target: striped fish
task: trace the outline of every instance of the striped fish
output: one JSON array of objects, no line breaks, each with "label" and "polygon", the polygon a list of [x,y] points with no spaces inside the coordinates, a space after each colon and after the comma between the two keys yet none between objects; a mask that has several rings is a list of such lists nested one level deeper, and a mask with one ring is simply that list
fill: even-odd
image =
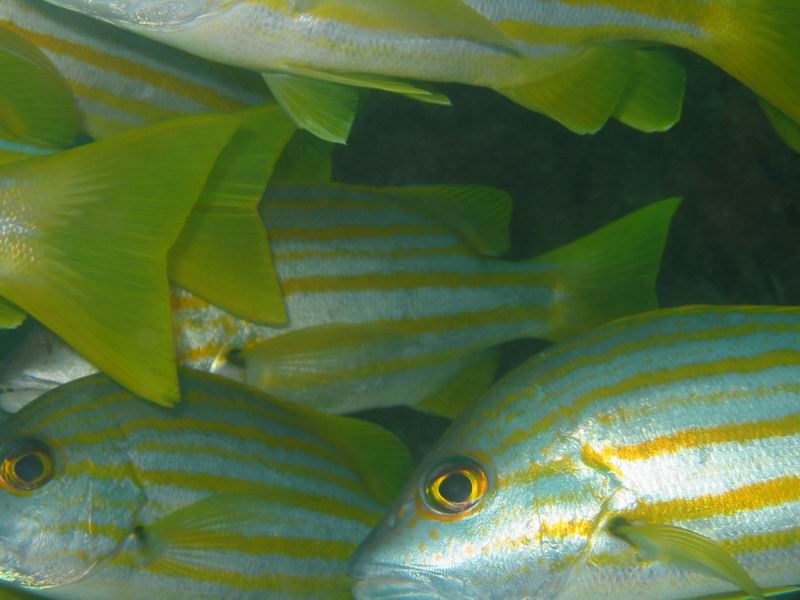
[{"label": "striped fish", "polygon": [[409,84],[405,80],[449,81],[493,88],[521,105],[553,117],[577,133],[595,132],[612,116],[643,131],[666,130],[680,118],[685,76],[681,67],[651,46],[668,45],[690,49],[716,63],[792,119],[800,122],[800,4],[791,0],[436,0],[176,0],[164,11],[163,3],[150,0],[47,0],[55,4],[93,16],[207,58],[264,72],[269,87],[298,125],[332,141],[345,141],[357,106],[356,87],[375,88],[400,93],[419,100],[442,103],[447,100],[424,86]]},{"label": "striped fish", "polygon": [[613,600],[759,597],[800,583],[800,308],[752,307],[688,307],[658,311],[622,319],[544,352],[501,380],[470,413],[452,426],[410,482],[395,509],[356,554],[350,573],[363,579],[354,589],[359,600],[413,598]]},{"label": "striped fish", "polygon": [[185,371],[181,376],[183,402],[176,409],[166,409],[136,398],[103,375],[94,375],[53,390],[2,424],[0,435],[0,498],[4,517],[0,526],[0,574],[3,580],[26,589],[42,590],[45,597],[72,600],[108,599],[133,600],[167,599],[348,598],[350,590],[345,570],[349,556],[379,518],[382,507],[398,490],[411,465],[407,451],[392,435],[372,424],[299,408],[207,374]]},{"label": "striped fish", "polygon": [[[173,305],[180,363],[237,377],[286,399],[336,413],[397,404],[418,404],[451,417],[459,412],[470,391],[473,398],[492,380],[497,360],[495,345],[523,337],[558,339],[610,319],[656,306],[654,285],[664,241],[677,200],[658,202],[571,244],[531,260],[514,262],[495,258],[507,250],[511,200],[504,192],[480,187],[363,188],[336,184],[283,183],[270,186],[261,208],[289,318],[286,327],[267,327],[245,322],[180,289],[174,292]],[[90,368],[57,344],[34,339],[7,364],[0,382],[6,407],[80,374]],[[243,350],[243,370],[231,356],[234,350]]]},{"label": "striped fish", "polygon": [[[22,35],[0,23],[0,164],[21,161],[4,173],[27,172],[28,158],[38,158],[51,187],[46,193],[35,187],[37,198],[24,198],[27,208],[36,207],[37,228],[52,221],[64,225],[46,244],[60,253],[77,239],[82,253],[71,266],[69,276],[48,272],[48,277],[66,289],[55,293],[26,279],[19,291],[3,289],[8,283],[4,274],[0,293],[14,301],[98,361],[112,366],[109,373],[131,386],[131,379],[119,375],[133,365],[150,365],[150,372],[160,371],[157,384],[149,374],[133,378],[133,391],[160,402],[175,400],[177,391],[164,265],[168,250],[170,280],[226,308],[232,313],[257,322],[282,323],[287,317],[271,260],[266,234],[257,209],[264,188],[295,129],[275,103],[238,112],[236,118],[201,114],[152,125],[120,132],[117,144],[110,138],[88,146],[45,159],[41,157],[75,145],[82,117],[71,87],[56,67],[35,43],[42,43],[40,38]],[[141,331],[154,329],[154,324],[132,326],[135,311],[113,291],[138,286],[136,268],[152,256],[160,268],[159,286],[147,284],[136,289],[162,289],[164,304],[160,309],[162,335],[148,339]],[[156,135],[144,139],[146,131],[185,130],[191,123],[202,129],[189,136],[199,150],[187,150]],[[228,130],[227,139],[220,139],[211,163],[200,160],[197,152],[210,145],[201,136],[215,134],[207,126],[216,120]],[[15,202],[1,205],[0,212],[11,219],[11,234],[5,234],[9,246],[19,241]],[[125,253],[135,244],[135,261],[114,259],[103,238],[114,239],[113,247]],[[25,315],[1,305],[0,324],[17,325]],[[138,348],[154,359],[117,360],[121,349]],[[186,167],[203,177],[179,193],[174,183],[186,177]],[[127,341],[98,353],[96,345],[114,334]],[[76,277],[82,278],[77,301],[64,302]],[[107,212],[118,218],[128,202],[139,212],[123,219],[104,216]],[[97,323],[85,319],[86,311],[97,315],[98,303],[107,308]],[[180,228],[164,237],[164,225],[179,217]],[[60,255],[51,262],[51,271],[63,268],[66,262]],[[136,307],[141,314],[156,310],[146,302]],[[84,156],[83,162],[70,163],[69,156]],[[137,292],[136,299],[153,301],[152,297]],[[93,21],[67,13],[69,20]],[[74,325],[66,330],[62,325],[71,319]],[[92,71],[88,65],[82,65],[81,73]],[[74,248],[64,256],[76,256]],[[6,248],[5,259],[14,253]],[[173,373],[164,373],[170,363]],[[182,210],[169,217],[177,206]],[[74,197],[81,196],[80,208]]]},{"label": "striped fish", "polygon": [[246,72],[208,62],[168,47],[119,30],[98,21],[49,5],[41,0],[3,0],[0,4],[0,28],[6,28],[20,35],[42,50],[69,84],[84,116],[85,132],[95,138],[102,138],[126,128],[160,121],[192,113],[237,111],[254,104],[263,103],[268,97],[263,82]]}]

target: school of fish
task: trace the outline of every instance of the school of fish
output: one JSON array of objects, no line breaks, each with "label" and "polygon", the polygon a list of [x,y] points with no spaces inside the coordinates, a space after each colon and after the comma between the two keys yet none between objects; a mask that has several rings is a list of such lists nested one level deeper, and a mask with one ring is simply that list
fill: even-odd
[{"label": "school of fish", "polygon": [[[679,198],[656,200],[544,255],[509,259],[514,199],[489,185],[441,183],[398,186],[359,186],[336,178],[334,146],[348,141],[363,95],[388,92],[433,105],[452,104],[438,84],[458,83],[488,88],[583,135],[598,132],[611,118],[644,133],[664,132],[680,121],[687,75],[675,47],[703,56],[754,92],[769,123],[787,146],[800,154],[800,2],[785,0],[0,0],[0,328],[21,330],[0,355],[0,598],[84,600],[346,599],[367,600],[725,600],[800,595],[800,308],[789,306],[688,306],[659,309],[656,283]],[[454,421],[415,468],[404,437],[350,413],[403,406]],[[507,343],[533,338],[553,343],[501,377]]]}]

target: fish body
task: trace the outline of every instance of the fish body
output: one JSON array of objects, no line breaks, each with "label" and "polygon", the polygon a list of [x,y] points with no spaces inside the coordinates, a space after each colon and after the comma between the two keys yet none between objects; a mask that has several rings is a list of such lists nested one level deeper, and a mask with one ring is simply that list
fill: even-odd
[{"label": "fish body", "polygon": [[[740,565],[763,592],[800,583],[800,309],[768,307],[686,307],[627,317],[544,351],[497,383],[472,410],[455,423],[420,467],[396,505],[355,556],[350,574],[365,579],[355,587],[356,598],[479,598],[576,600],[586,598],[678,600],[734,593],[739,586],[721,576],[720,564]],[[649,546],[619,534],[626,526],[651,536]],[[678,556],[660,534],[665,531],[684,543]],[[728,556],[714,565],[703,560]]]},{"label": "fish body", "polygon": [[195,113],[237,111],[252,105],[265,102],[268,96],[262,81],[234,68],[216,65],[167,46],[146,40],[103,23],[48,4],[40,0],[4,0],[0,6],[0,26],[17,33],[42,50],[65,80],[74,94],[84,119],[84,132],[95,138],[102,138],[123,129]]},{"label": "fish body", "polygon": [[356,108],[353,95],[327,84],[374,88],[398,92],[423,101],[443,102],[426,88],[397,82],[412,80],[456,82],[493,88],[526,107],[550,116],[578,133],[595,132],[612,116],[643,131],[665,130],[679,119],[684,85],[682,69],[647,46],[670,45],[691,49],[721,66],[794,120],[799,120],[800,8],[791,0],[746,0],[742,2],[651,0],[455,0],[436,3],[346,0],[210,0],[202,2],[172,2],[166,10],[162,2],[143,0],[123,4],[88,0],[48,0],[54,3],[110,22],[127,29],[214,60],[263,72],[273,93],[298,124],[332,141],[345,140]]},{"label": "fish body", "polygon": [[[493,257],[507,250],[510,198],[498,191],[480,187],[364,188],[334,184],[283,183],[270,186],[261,209],[288,315],[286,326],[272,327],[245,322],[180,289],[173,292],[173,315],[180,363],[242,379],[287,399],[338,412],[398,404],[416,404],[477,369],[491,370],[496,358],[492,349],[502,342],[523,337],[559,339],[576,330],[655,304],[653,286],[666,233],[677,201],[659,202],[576,242],[535,259],[516,262]],[[48,363],[38,343],[34,349],[22,350],[6,365],[3,388],[18,391],[73,377],[80,361],[72,361],[70,369],[60,370],[58,361]],[[243,351],[244,369],[228,356],[236,350]]]},{"label": "fish body", "polygon": [[[370,489],[379,479],[350,451],[363,441],[385,449],[383,469],[404,471],[410,463],[405,449],[389,434],[372,424],[306,411],[208,375],[187,371],[181,374],[182,402],[176,409],[165,409],[135,397],[102,375],[91,376],[49,392],[3,423],[0,439],[5,467],[0,495],[5,516],[0,532],[0,571],[4,580],[44,594],[48,598],[84,599],[89,598],[347,598],[346,560],[377,519],[388,488]],[[48,476],[19,494],[8,456],[25,455],[25,448],[35,447],[45,461]]]}]

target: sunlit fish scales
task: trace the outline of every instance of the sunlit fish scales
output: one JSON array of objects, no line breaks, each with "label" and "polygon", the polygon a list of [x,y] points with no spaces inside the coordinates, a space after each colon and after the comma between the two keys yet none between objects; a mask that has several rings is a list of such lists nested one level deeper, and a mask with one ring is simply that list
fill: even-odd
[{"label": "sunlit fish scales", "polygon": [[[136,398],[99,374],[50,392],[1,425],[0,441],[3,463],[0,496],[5,516],[0,531],[0,572],[3,578],[33,589],[52,586],[45,597],[76,599],[99,598],[141,599],[152,598],[347,598],[346,560],[380,515],[381,503],[392,496],[390,471],[404,475],[409,462],[406,451],[392,436],[374,425],[305,411],[204,374],[186,371],[181,378],[183,403],[171,411]],[[380,472],[357,454],[365,451],[374,447],[382,463]],[[28,471],[17,465],[24,456]]]},{"label": "sunlit fish scales", "polygon": [[[580,240],[532,260],[512,261],[491,257],[507,250],[510,198],[495,190],[479,187],[363,188],[334,184],[283,184],[271,185],[261,209],[290,319],[286,327],[265,327],[242,321],[190,294],[176,289],[173,300],[179,359],[187,365],[245,379],[282,397],[335,412],[398,404],[414,404],[482,372],[484,381],[469,384],[477,393],[490,381],[496,362],[493,346],[522,336],[557,339],[614,317],[655,306],[654,283],[663,244],[676,201],[659,202]],[[32,342],[32,347],[19,350],[5,368],[2,388],[19,392],[74,378],[80,361],[65,369],[66,355]],[[244,350],[244,372],[228,359],[234,350]],[[458,408],[444,406],[428,407],[452,415]]]},{"label": "sunlit fish scales", "polygon": [[441,104],[447,100],[426,87],[404,81],[449,81],[493,88],[522,105],[551,117],[580,133],[595,132],[611,117],[644,131],[666,130],[680,118],[685,78],[681,66],[651,46],[663,44],[687,48],[720,66],[797,122],[800,118],[797,106],[800,99],[800,10],[794,0],[685,0],[444,0],[434,3],[417,0],[208,0],[204,2],[174,1],[166,12],[161,3],[141,0],[121,4],[107,0],[47,0],[52,3],[102,19],[207,58],[263,72],[273,93],[298,124],[331,141],[345,141],[358,103],[353,87],[378,88]]},{"label": "sunlit fish scales", "polygon": [[[412,591],[426,598],[487,598],[630,599],[646,597],[666,600],[696,598],[746,588],[749,595],[800,584],[800,356],[800,309],[768,307],[692,307],[659,311],[623,319],[548,350],[500,381],[471,412],[455,423],[416,474],[396,510],[359,551],[351,573],[366,580],[358,585],[356,597],[391,599]],[[684,543],[679,557],[670,539]]]},{"label": "sunlit fish scales", "polygon": [[121,129],[199,112],[230,112],[265,101],[267,95],[263,83],[257,78],[233,68],[214,64],[162,45],[119,30],[101,22],[52,6],[40,0],[4,0],[0,5],[0,27],[6,27],[27,38],[47,55],[71,87],[85,116],[87,133],[95,137],[103,137]]}]

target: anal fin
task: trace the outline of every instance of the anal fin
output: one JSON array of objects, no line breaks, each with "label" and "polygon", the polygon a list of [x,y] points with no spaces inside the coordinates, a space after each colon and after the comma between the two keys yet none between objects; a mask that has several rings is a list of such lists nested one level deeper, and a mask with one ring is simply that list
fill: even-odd
[{"label": "anal fin", "polygon": [[634,48],[624,46],[602,46],[589,49],[546,78],[512,88],[503,88],[496,90],[520,105],[543,114],[557,121],[575,133],[588,134],[597,132],[613,116],[635,70]]},{"label": "anal fin", "polygon": [[475,404],[484,391],[488,389],[494,380],[500,361],[499,352],[495,347],[472,356],[468,356],[461,369],[452,375],[439,389],[416,405],[416,408],[443,416],[454,420],[463,412]]},{"label": "anal fin", "polygon": [[681,118],[686,82],[686,73],[684,67],[675,60],[667,51],[659,50],[640,49],[635,51],[635,71],[614,113],[614,117],[621,122],[633,128],[647,133],[666,131],[676,124]]}]

